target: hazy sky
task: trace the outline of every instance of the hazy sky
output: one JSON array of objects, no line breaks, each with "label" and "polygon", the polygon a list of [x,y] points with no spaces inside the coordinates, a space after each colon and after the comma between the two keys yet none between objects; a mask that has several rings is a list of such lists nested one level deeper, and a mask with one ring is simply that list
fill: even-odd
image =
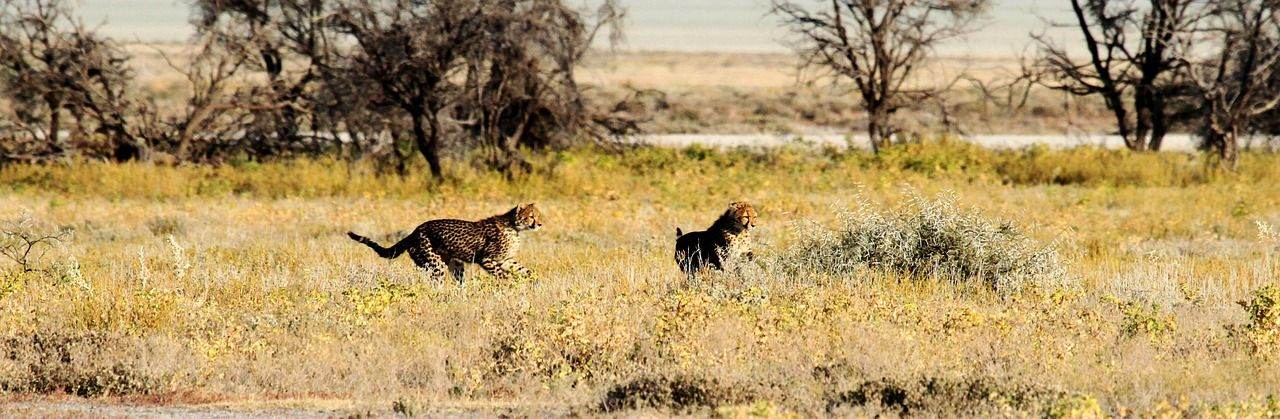
[{"label": "hazy sky", "polygon": [[[768,15],[768,0],[622,0],[629,10],[624,49],[635,50],[713,51],[736,52],[779,52],[787,49],[780,41],[787,33],[779,28],[774,17]],[[88,25],[100,25],[101,32],[121,40],[170,41],[185,39],[192,32],[188,23],[188,8],[186,0],[79,0],[78,11]],[[1063,0],[995,0],[989,18],[980,24],[975,33],[941,48],[947,54],[1006,54],[1019,52],[1028,42],[1028,33],[1044,28],[1041,18],[1063,20],[1069,11],[1068,4]]]}]

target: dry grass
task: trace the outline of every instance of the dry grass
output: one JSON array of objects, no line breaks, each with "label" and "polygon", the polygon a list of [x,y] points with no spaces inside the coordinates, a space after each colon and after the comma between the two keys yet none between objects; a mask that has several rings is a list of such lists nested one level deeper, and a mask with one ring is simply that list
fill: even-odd
[{"label": "dry grass", "polygon": [[[1276,415],[1280,368],[1268,354],[1271,294],[1250,294],[1280,277],[1275,238],[1260,237],[1258,223],[1280,225],[1276,155],[1248,155],[1234,176],[1205,170],[1192,157],[1099,151],[993,152],[926,143],[909,158],[788,149],[771,151],[635,150],[624,157],[580,149],[539,160],[540,172],[508,183],[499,176],[461,169],[445,184],[374,176],[364,166],[320,161],[211,168],[82,163],[70,166],[12,166],[0,170],[0,215],[32,214],[43,229],[74,228],[74,239],[42,260],[47,272],[0,275],[0,392],[10,398],[63,392],[91,397],[143,397],[163,403],[283,400],[356,400],[356,411],[432,413],[444,407],[518,414],[608,413],[621,409],[716,412],[728,415],[835,414],[1013,415],[1174,414],[1237,416]],[[1056,244],[1069,285],[1000,292],[967,282],[880,269],[786,275],[748,266],[726,274],[684,280],[670,258],[673,228],[706,225],[729,200],[757,202],[763,225],[756,233],[764,262],[805,240],[798,223],[833,225],[839,212],[861,206],[883,212],[938,193],[956,197],[956,207],[986,223],[1016,222],[1033,245]],[[541,275],[533,282],[503,283],[470,271],[466,288],[424,281],[407,260],[384,261],[342,236],[347,229],[393,236],[430,217],[482,217],[525,201],[537,201],[548,215],[547,228],[528,235],[520,258]]]}]

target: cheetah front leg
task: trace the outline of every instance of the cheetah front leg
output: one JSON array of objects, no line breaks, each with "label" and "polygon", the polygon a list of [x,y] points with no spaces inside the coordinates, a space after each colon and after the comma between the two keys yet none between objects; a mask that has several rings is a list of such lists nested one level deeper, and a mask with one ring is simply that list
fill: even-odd
[{"label": "cheetah front leg", "polygon": [[504,260],[500,261],[489,258],[480,260],[481,267],[497,278],[506,280],[514,276],[519,277],[531,277],[532,271],[513,260]]},{"label": "cheetah front leg", "polygon": [[519,278],[532,278],[534,274],[533,271],[514,260],[506,260],[502,265],[504,270],[515,275]]}]

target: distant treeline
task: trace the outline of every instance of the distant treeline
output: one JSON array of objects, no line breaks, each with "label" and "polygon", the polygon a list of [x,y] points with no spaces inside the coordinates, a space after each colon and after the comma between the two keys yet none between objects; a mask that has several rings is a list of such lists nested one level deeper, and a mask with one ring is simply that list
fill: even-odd
[{"label": "distant treeline", "polygon": [[[204,163],[310,155],[373,160],[381,169],[405,173],[419,154],[435,177],[441,176],[443,154],[468,150],[490,168],[510,173],[528,168],[526,153],[636,133],[652,115],[665,109],[661,92],[631,91],[608,102],[589,100],[573,74],[598,35],[619,36],[624,11],[612,0],[591,11],[568,6],[566,0],[355,0],[193,0],[191,8],[195,34],[182,58],[164,57],[185,80],[175,101],[141,87],[121,45],[80,25],[68,0],[0,0],[0,163],[77,158]],[[1072,57],[1064,46],[1034,35],[1035,55],[1024,58],[1021,72],[994,82],[962,75],[929,87],[915,82],[937,43],[963,34],[990,9],[990,1],[912,0],[805,2],[774,0],[774,11],[795,34],[792,44],[814,75],[848,88],[865,116],[848,129],[868,132],[875,151],[908,137],[900,110],[936,109],[944,130],[951,126],[955,104],[949,99],[962,83],[976,87],[987,102],[1013,109],[1023,106],[1033,86],[1102,99],[1114,123],[1111,127],[1136,151],[1160,150],[1164,135],[1174,129],[1199,133],[1205,149],[1230,166],[1235,163],[1241,137],[1280,132],[1280,2],[1269,0],[1069,0],[1076,21],[1059,23],[1077,29],[1086,54]]]},{"label": "distant treeline", "polygon": [[0,161],[39,161],[71,155],[93,159],[216,162],[228,159],[327,154],[374,159],[401,173],[415,153],[422,155],[434,175],[441,175],[441,154],[450,148],[483,149],[486,163],[500,170],[518,170],[523,161],[520,150],[553,148],[575,141],[626,134],[637,129],[626,103],[603,106],[588,103],[573,76],[576,67],[601,29],[615,35],[623,12],[610,0],[593,11],[578,10],[559,0],[338,1],[334,0],[197,0],[191,4],[196,33],[190,58],[165,60],[189,82],[178,106],[161,102],[139,87],[128,55],[118,43],[81,26],[67,0],[2,0],[0,14],[0,102],[0,141]]},{"label": "distant treeline", "polygon": [[[977,83],[984,93],[1002,89],[1007,97],[1025,96],[1030,86],[1042,86],[1080,96],[1100,97],[1113,115],[1116,130],[1132,151],[1159,150],[1166,132],[1180,124],[1202,135],[1204,147],[1230,166],[1235,166],[1241,137],[1258,132],[1276,132],[1280,121],[1280,1],[1268,0],[1068,0],[1074,20],[1052,24],[1078,31],[1084,57],[1068,54],[1063,45],[1041,35],[1030,34],[1036,46],[1035,55],[1024,59],[1021,74],[991,86]],[[868,130],[874,148],[884,147],[895,137],[894,112],[926,102],[938,102],[945,118],[946,91],[968,78],[962,74],[949,83],[922,87],[908,81],[921,72],[932,49],[941,41],[957,38],[970,30],[991,7],[991,0],[834,0],[822,3],[793,0],[773,0],[774,10],[794,33],[797,51],[810,68],[854,87],[868,116]]]}]

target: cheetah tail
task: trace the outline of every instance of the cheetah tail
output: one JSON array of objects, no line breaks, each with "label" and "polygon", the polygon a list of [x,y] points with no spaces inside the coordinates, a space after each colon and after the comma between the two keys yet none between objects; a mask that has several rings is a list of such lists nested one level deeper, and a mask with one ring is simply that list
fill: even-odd
[{"label": "cheetah tail", "polygon": [[389,248],[383,247],[376,242],[366,237],[357,234],[353,232],[347,232],[348,236],[353,240],[372,248],[381,257],[391,259],[400,256],[406,249],[412,245],[411,239],[415,236],[410,235]]},{"label": "cheetah tail", "polygon": [[683,235],[683,234],[682,230],[678,227],[676,227],[676,237],[678,238]]}]

